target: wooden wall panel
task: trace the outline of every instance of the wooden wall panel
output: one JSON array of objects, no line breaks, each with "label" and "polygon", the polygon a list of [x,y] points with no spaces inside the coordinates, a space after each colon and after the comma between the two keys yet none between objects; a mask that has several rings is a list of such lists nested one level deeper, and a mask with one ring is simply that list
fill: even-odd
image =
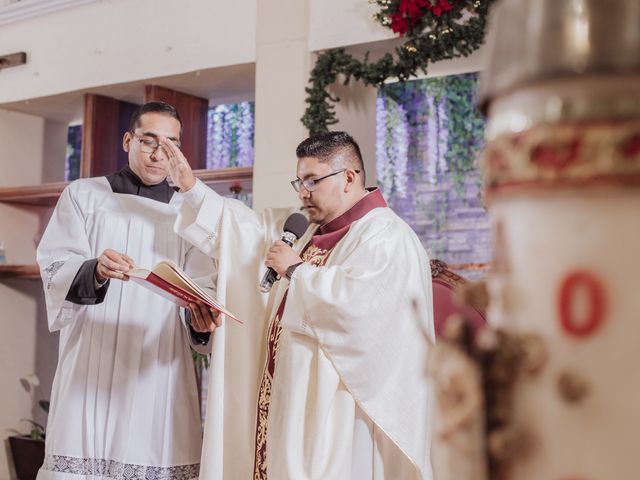
[{"label": "wooden wall panel", "polygon": [[129,129],[129,125],[131,117],[139,105],[120,101],[119,104],[119,120],[118,143],[119,147],[116,166],[118,171],[128,163],[128,153],[123,150],[122,145],[122,140],[124,135]]},{"label": "wooden wall panel", "polygon": [[117,100],[109,97],[92,94],[86,94],[82,135],[82,152],[80,176],[85,178],[104,175],[115,172],[128,163],[127,153],[122,150],[122,139],[124,134],[128,129],[130,117],[137,105]]},{"label": "wooden wall panel", "polygon": [[146,85],[144,101],[163,101],[172,105],[178,110],[183,123],[182,146],[182,150],[191,165],[194,169],[206,169],[206,144],[208,100],[181,92],[163,87],[152,85]]}]

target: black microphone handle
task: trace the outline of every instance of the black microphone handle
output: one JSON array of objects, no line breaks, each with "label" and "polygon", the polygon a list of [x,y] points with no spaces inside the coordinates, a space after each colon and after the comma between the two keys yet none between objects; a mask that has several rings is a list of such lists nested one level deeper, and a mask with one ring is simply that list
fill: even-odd
[{"label": "black microphone handle", "polygon": [[273,285],[278,279],[278,273],[270,267],[269,267],[265,273],[261,282],[260,283],[260,291],[264,293],[268,293],[271,289]]}]

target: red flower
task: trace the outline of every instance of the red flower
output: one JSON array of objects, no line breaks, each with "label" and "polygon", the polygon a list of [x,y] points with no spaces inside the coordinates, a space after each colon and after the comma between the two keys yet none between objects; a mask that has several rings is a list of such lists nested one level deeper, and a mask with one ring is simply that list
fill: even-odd
[{"label": "red flower", "polygon": [[434,15],[440,17],[443,12],[447,12],[452,9],[452,5],[449,1],[445,0],[437,0],[435,4],[429,1],[426,6]]},{"label": "red flower", "polygon": [[401,0],[398,10],[399,13],[405,16],[415,20],[419,20],[424,14],[422,8],[428,6],[426,0]]},{"label": "red flower", "polygon": [[390,14],[391,23],[391,27],[394,32],[404,35],[410,28],[417,24],[426,13],[427,10],[439,17],[444,12],[449,11],[453,8],[451,3],[446,0],[400,0],[397,12]]},{"label": "red flower", "polygon": [[394,32],[403,35],[408,31],[409,27],[409,23],[407,19],[403,15],[399,13],[395,13],[390,15],[391,21],[391,27]]}]

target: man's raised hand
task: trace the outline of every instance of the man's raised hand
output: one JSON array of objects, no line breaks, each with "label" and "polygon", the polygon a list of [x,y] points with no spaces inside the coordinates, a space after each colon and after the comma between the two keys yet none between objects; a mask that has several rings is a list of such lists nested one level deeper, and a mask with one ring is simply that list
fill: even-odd
[{"label": "man's raised hand", "polygon": [[195,184],[196,180],[190,165],[183,154],[173,141],[170,140],[165,137],[159,137],[159,143],[167,154],[168,162],[168,174],[174,184],[179,188],[181,192],[185,192],[191,189]]}]

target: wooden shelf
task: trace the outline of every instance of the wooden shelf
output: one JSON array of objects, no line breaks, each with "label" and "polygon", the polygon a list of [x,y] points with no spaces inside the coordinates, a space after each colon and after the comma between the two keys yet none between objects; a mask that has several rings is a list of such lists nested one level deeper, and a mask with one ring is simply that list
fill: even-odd
[{"label": "wooden shelf", "polygon": [[33,264],[34,265],[0,265],[0,279],[15,278],[40,279],[40,274],[39,269],[37,265]]},{"label": "wooden shelf", "polygon": [[207,185],[220,194],[227,194],[239,187],[243,193],[252,192],[253,167],[242,167],[240,168],[229,168],[221,170],[198,170],[194,171],[197,177]]},{"label": "wooden shelf", "polygon": [[[0,202],[29,205],[50,206],[55,206],[60,195],[69,182],[58,182],[38,185],[34,186],[14,187],[8,187],[0,188]],[[197,170],[193,172],[206,184],[221,194],[227,194],[235,188],[240,188],[242,192],[252,192],[252,183],[253,167],[244,167],[242,168],[231,168],[220,170]]]},{"label": "wooden shelf", "polygon": [[61,193],[68,184],[68,182],[58,182],[56,183],[50,183],[33,186],[17,187],[10,187],[0,188],[0,202],[31,205],[50,206],[54,206]]}]

